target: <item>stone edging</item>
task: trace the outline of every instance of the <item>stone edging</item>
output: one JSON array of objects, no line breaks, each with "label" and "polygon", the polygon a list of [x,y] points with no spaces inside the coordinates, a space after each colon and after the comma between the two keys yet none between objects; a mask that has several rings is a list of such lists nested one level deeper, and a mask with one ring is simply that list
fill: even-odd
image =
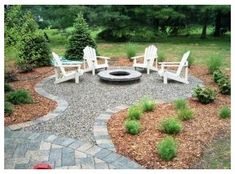
[{"label": "stone edging", "polygon": [[45,97],[57,102],[57,108],[47,114],[34,120],[29,121],[27,122],[15,124],[8,126],[9,129],[14,131],[17,130],[30,126],[45,122],[49,120],[53,119],[61,115],[66,110],[68,106],[68,102],[58,97],[48,93],[42,88],[43,84],[54,77],[54,75],[50,76],[45,78],[35,86],[35,91],[44,97]]},{"label": "stone edging", "polygon": [[111,109],[107,109],[106,111],[102,113],[96,118],[93,129],[93,133],[95,138],[96,144],[100,147],[102,147],[112,151],[116,152],[116,150],[112,141],[109,135],[107,128],[107,123],[108,121],[114,113],[116,113],[124,109],[126,109],[129,107],[126,105],[121,105]]}]

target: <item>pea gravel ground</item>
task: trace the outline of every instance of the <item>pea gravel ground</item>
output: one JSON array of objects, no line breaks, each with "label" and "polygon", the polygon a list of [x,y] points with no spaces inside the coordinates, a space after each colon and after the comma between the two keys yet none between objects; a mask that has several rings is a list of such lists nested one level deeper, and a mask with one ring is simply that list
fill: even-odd
[{"label": "pea gravel ground", "polygon": [[144,72],[139,82],[122,84],[118,83],[113,84],[100,81],[98,76],[92,76],[91,73],[85,73],[80,79],[80,83],[76,84],[72,81],[54,85],[54,78],[46,82],[43,87],[47,92],[65,99],[69,104],[69,105],[63,116],[47,122],[43,124],[40,124],[25,128],[27,130],[39,132],[48,132],[62,136],[65,136],[73,138],[78,138],[84,141],[88,141],[94,144],[93,131],[93,125],[96,117],[102,112],[110,108],[118,106],[122,104],[130,105],[138,101],[142,96],[148,96],[158,101],[171,101],[180,98],[190,97],[193,88],[202,83],[202,81],[192,76],[189,76],[189,83],[188,85],[172,81],[169,81],[167,85],[163,84],[162,80],[156,71],[148,75]]}]

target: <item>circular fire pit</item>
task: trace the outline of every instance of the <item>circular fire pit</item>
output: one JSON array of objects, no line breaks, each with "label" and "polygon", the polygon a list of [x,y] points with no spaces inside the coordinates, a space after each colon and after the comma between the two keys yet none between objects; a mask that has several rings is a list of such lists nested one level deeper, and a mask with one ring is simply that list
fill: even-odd
[{"label": "circular fire pit", "polygon": [[139,80],[142,75],[140,72],[132,70],[120,69],[116,69],[114,70],[107,70],[99,72],[98,75],[99,76],[101,80],[113,82],[125,82]]}]

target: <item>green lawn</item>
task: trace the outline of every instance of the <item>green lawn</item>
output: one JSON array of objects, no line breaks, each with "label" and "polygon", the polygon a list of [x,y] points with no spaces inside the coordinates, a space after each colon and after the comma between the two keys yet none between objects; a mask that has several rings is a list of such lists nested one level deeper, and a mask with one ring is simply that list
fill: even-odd
[{"label": "green lawn", "polygon": [[230,133],[226,133],[221,137],[220,137],[213,141],[212,145],[211,145],[206,149],[204,154],[202,158],[198,164],[195,167],[199,169],[230,169],[231,167],[231,137]]},{"label": "green lawn", "polygon": [[[220,56],[223,60],[223,66],[226,68],[230,68],[231,59],[230,56],[230,35],[225,36],[221,38],[217,38],[209,37],[205,40],[201,40],[197,34],[193,36],[185,37],[178,37],[158,38],[155,43],[151,43],[143,42],[134,43],[137,54],[140,54],[144,52],[144,48],[150,44],[154,44],[157,46],[159,54],[164,55],[167,61],[173,61],[180,60],[181,56],[185,51],[190,50],[191,52],[191,56],[195,59],[195,64],[202,65],[206,65],[208,60],[212,56]],[[61,55],[63,55],[65,51],[66,47],[66,42],[68,38],[72,31],[72,28],[69,28],[62,32],[55,29],[50,29],[44,30],[47,34],[50,40],[50,46],[51,50]],[[98,53],[101,55],[108,56],[112,58],[122,57],[126,57],[126,51],[129,43],[125,42],[126,43],[113,43],[101,42],[97,42],[98,49]],[[9,48],[5,50],[5,62],[11,61],[16,59],[17,55],[17,50],[13,48]],[[99,30],[91,31],[91,35],[95,38]]]}]

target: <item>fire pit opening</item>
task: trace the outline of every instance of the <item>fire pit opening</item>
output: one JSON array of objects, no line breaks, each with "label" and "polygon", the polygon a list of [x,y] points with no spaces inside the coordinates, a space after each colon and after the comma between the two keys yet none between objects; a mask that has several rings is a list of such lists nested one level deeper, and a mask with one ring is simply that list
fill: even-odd
[{"label": "fire pit opening", "polygon": [[130,73],[126,71],[116,71],[108,73],[115,76],[125,76],[130,75]]}]

